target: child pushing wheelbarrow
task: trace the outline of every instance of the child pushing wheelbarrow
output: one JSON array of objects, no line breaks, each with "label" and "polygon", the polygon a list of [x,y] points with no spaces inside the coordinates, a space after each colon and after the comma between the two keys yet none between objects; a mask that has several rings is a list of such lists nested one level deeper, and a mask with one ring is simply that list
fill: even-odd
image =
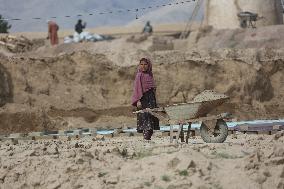
[{"label": "child pushing wheelbarrow", "polygon": [[223,143],[226,139],[228,135],[228,127],[224,119],[229,118],[231,114],[227,113],[224,113],[216,115],[207,115],[213,110],[225,102],[230,98],[223,94],[219,94],[213,91],[207,90],[196,96],[191,102],[172,105],[160,108],[148,108],[133,112],[137,114],[140,113],[149,113],[157,118],[166,120],[170,126],[170,139],[173,143],[173,124],[179,124],[179,128],[177,134],[177,142],[181,138],[183,142],[183,135],[180,134],[183,132],[183,126],[189,124],[186,137],[186,142],[188,143],[189,136],[191,124],[195,122],[201,122],[200,133],[203,140],[207,143]]}]

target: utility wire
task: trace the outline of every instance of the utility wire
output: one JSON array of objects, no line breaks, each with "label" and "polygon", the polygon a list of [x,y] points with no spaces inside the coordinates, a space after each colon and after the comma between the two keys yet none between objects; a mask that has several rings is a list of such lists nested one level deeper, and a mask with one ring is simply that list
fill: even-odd
[{"label": "utility wire", "polygon": [[143,10],[144,11],[149,9],[158,8],[164,7],[173,6],[184,4],[192,2],[194,2],[197,0],[184,0],[182,1],[172,2],[150,6],[137,8],[125,9],[116,10],[102,11],[96,11],[93,13],[77,14],[73,15],[59,16],[54,16],[45,18],[39,17],[28,18],[24,19],[20,18],[1,18],[0,20],[7,21],[23,21],[31,19],[34,20],[44,20],[60,18],[80,17],[83,16],[92,16],[96,14],[103,15],[119,13],[136,13],[136,19],[138,19],[138,12]]}]

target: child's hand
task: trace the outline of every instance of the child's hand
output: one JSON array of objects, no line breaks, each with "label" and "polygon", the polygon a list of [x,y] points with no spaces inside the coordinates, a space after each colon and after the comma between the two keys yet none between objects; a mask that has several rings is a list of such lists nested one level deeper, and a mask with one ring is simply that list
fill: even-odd
[{"label": "child's hand", "polygon": [[141,102],[139,102],[141,101],[137,102],[137,110],[141,110],[142,108]]},{"label": "child's hand", "polygon": [[138,110],[137,106],[132,106],[132,110],[133,112],[138,111]]}]

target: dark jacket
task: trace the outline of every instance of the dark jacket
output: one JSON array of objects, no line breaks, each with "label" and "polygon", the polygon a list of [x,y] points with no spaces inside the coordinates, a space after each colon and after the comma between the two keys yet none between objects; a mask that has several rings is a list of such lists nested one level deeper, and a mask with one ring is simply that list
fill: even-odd
[{"label": "dark jacket", "polygon": [[75,25],[75,31],[80,34],[81,32],[82,34],[83,30],[86,26],[86,24],[83,24],[79,22]]}]

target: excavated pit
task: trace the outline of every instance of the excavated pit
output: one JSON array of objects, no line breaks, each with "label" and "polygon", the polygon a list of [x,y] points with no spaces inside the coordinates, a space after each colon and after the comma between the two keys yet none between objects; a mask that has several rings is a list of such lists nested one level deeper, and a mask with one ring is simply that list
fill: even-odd
[{"label": "excavated pit", "polygon": [[[61,117],[68,120],[69,118],[80,119],[80,123],[74,126],[80,127],[89,126],[102,128],[113,128],[129,126],[135,126],[135,118],[131,112],[130,102],[132,91],[132,87],[136,66],[119,67],[115,65],[103,54],[94,54],[84,51],[71,54],[65,54],[50,58],[42,58],[16,57],[0,60],[6,74],[2,74],[2,87],[6,92],[1,95],[1,101],[4,106],[0,114],[1,118],[0,127],[0,132],[29,131],[48,129],[68,129],[68,124],[43,128],[40,121],[36,121],[40,114],[32,113],[36,110],[44,109],[51,118]],[[284,112],[281,99],[283,99],[283,65],[283,59],[267,59],[264,63],[252,64],[229,58],[207,61],[194,58],[197,53],[171,52],[160,52],[152,55],[154,73],[157,86],[157,95],[160,106],[192,100],[196,95],[204,90],[213,90],[230,96],[231,100],[222,106],[216,108],[215,113],[224,111],[233,113],[239,119],[264,119],[281,117]],[[27,114],[27,109],[33,112]]]},{"label": "excavated pit", "polygon": [[[0,65],[0,118],[0,132],[25,132],[56,129],[65,129],[83,127],[109,128],[134,127],[136,123],[136,118],[132,113],[131,101],[132,89],[138,60],[142,57],[148,57],[152,60],[155,79],[157,86],[157,98],[159,106],[192,101],[195,96],[205,90],[212,90],[230,96],[230,101],[215,109],[212,113],[227,112],[233,113],[238,120],[259,119],[272,119],[283,118],[284,112],[284,52],[281,44],[272,43],[272,39],[281,42],[279,36],[273,34],[277,31],[284,31],[284,27],[276,26],[268,28],[258,29],[253,31],[233,30],[226,30],[226,36],[220,37],[220,31],[210,30],[206,31],[200,30],[195,41],[190,37],[187,41],[190,45],[180,49],[176,49],[176,42],[173,38],[168,38],[174,43],[175,50],[150,51],[156,40],[152,37],[139,43],[127,42],[128,37],[105,42],[92,43],[64,44],[54,47],[43,46],[34,51],[24,53],[17,53],[7,56],[1,54]],[[231,45],[234,40],[232,34],[243,40],[245,35],[250,38],[248,42],[239,40],[236,48]],[[41,112],[45,112],[44,120]],[[268,33],[271,39],[267,39]],[[266,40],[262,39],[266,36]]]}]

